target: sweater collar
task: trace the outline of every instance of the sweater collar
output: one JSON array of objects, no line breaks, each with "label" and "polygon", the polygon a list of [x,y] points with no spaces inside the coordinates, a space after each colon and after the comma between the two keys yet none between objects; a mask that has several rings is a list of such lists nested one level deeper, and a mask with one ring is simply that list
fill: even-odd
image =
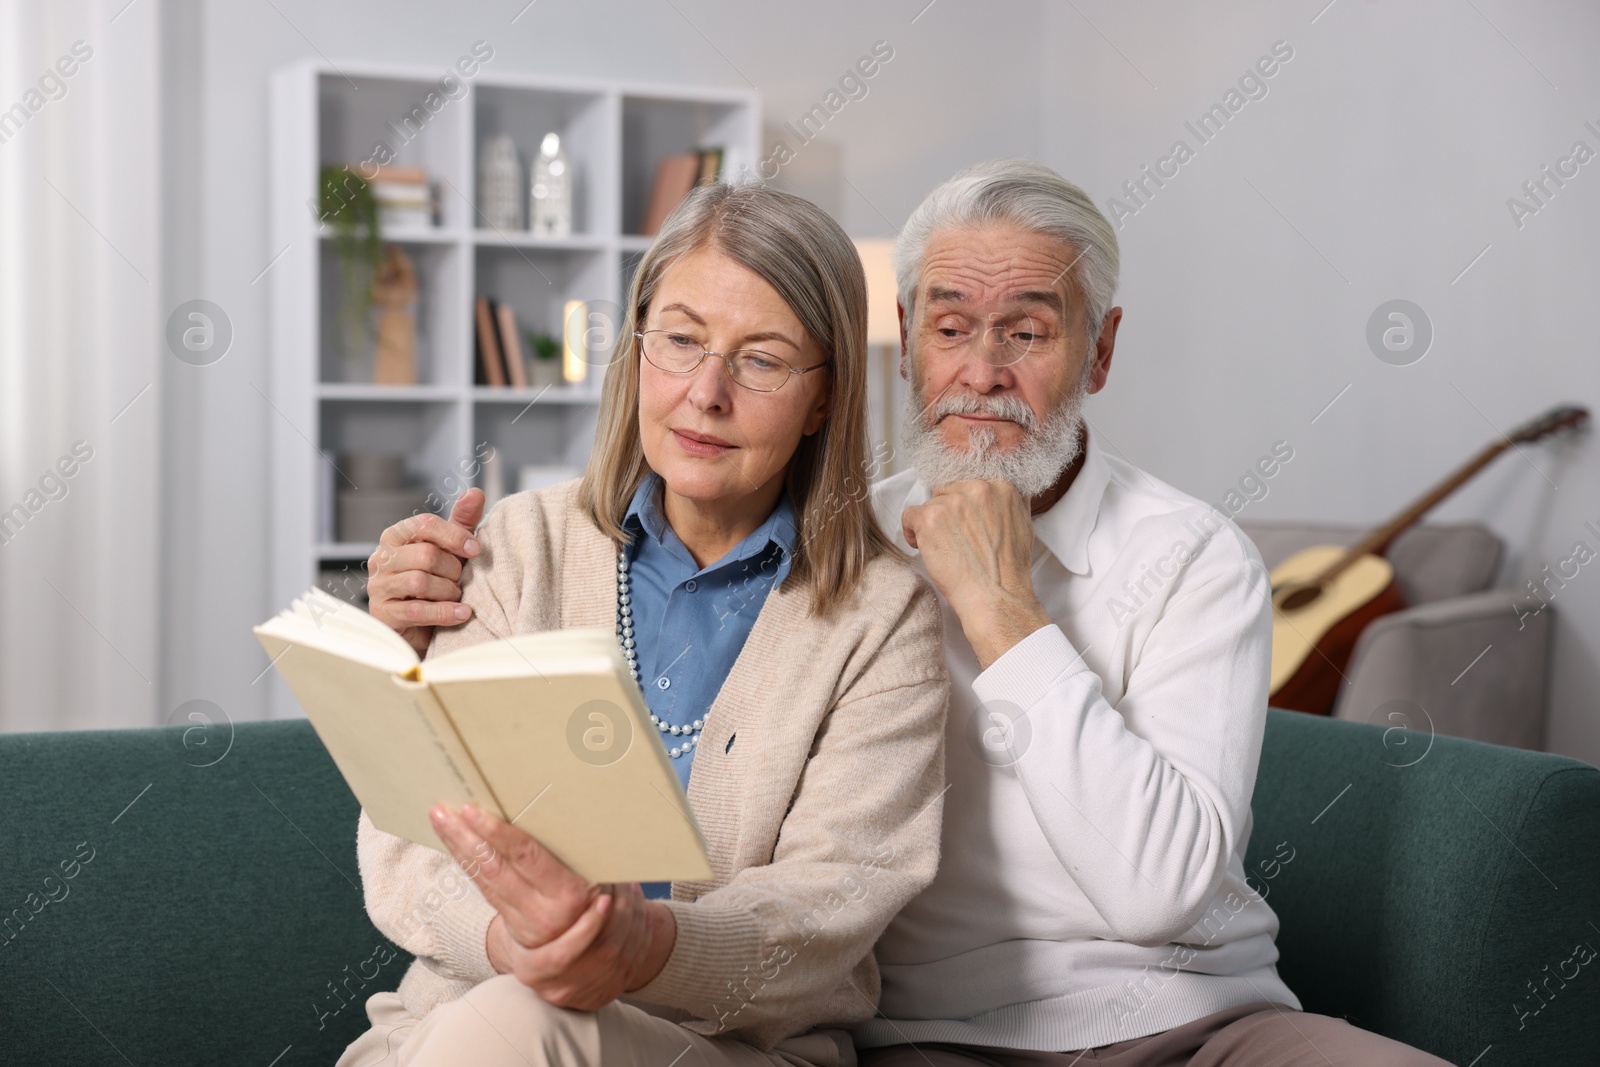
[{"label": "sweater collar", "polygon": [[580,507],[570,506],[566,510],[567,518],[562,555],[561,625],[563,629],[594,627],[611,627],[615,626],[617,605],[616,574],[616,544],[589,519]]}]

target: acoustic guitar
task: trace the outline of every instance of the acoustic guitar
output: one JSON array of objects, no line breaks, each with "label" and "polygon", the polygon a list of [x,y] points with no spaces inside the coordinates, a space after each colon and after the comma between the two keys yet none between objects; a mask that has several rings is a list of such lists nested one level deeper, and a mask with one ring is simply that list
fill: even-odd
[{"label": "acoustic guitar", "polygon": [[1273,608],[1270,703],[1275,707],[1326,715],[1331,712],[1343,674],[1362,629],[1377,617],[1406,607],[1391,566],[1383,555],[1395,539],[1435,506],[1508,448],[1585,424],[1589,413],[1578,406],[1559,406],[1519,428],[1508,437],[1490,445],[1395,516],[1349,548],[1327,545],[1309,547],[1284,560],[1270,573]]}]

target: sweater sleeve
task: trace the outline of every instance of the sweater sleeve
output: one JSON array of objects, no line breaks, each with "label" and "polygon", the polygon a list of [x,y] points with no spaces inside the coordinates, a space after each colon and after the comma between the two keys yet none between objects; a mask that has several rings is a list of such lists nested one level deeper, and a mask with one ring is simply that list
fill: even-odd
[{"label": "sweater sleeve", "polygon": [[731,1034],[764,1049],[790,1035],[821,1026],[849,1026],[874,1014],[879,990],[870,951],[892,917],[932,880],[937,864],[942,815],[944,732],[948,687],[942,652],[942,622],[933,593],[921,584],[902,615],[825,717],[780,830],[770,863],[741,869],[728,883],[691,901],[672,900],[678,940],[661,974],[631,996],[648,1002],[683,1009],[705,1021],[685,1024],[705,1034]]},{"label": "sweater sleeve", "polygon": [[[487,928],[496,911],[451,856],[377,829],[363,810],[358,821],[357,849],[366,907],[373,924],[389,939],[424,961],[425,966],[454,981],[476,983],[496,975],[486,953]],[[517,619],[528,539],[538,537],[537,525],[525,521],[512,524],[514,497],[502,502],[476,532],[483,551],[466,566],[462,582],[462,600],[474,607],[474,616],[462,625],[438,630],[425,658],[511,634]],[[533,509],[517,508],[514,513],[526,517]]]},{"label": "sweater sleeve", "polygon": [[1106,702],[1100,680],[1057,625],[1042,627],[1000,657],[973,682],[977,699],[1012,719],[1020,710],[1028,725],[1028,745],[1015,765],[1026,797],[1051,847],[1117,939],[1140,945],[1166,944],[1186,932],[1216,893],[1249,820],[1251,798],[1264,729],[1272,621],[1264,574],[1258,562],[1213,543],[1214,558],[1169,602],[1147,637],[1117,707]]}]

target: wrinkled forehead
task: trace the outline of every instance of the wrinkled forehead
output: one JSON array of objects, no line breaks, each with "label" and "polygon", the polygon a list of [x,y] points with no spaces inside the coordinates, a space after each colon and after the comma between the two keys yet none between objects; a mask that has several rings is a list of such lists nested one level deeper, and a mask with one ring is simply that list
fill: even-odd
[{"label": "wrinkled forehead", "polygon": [[994,226],[977,229],[952,229],[935,232],[926,243],[917,289],[919,303],[946,305],[963,305],[975,308],[1030,307],[1069,316],[1080,302],[1073,270],[1078,255],[1072,244],[1056,237],[1009,226]]}]

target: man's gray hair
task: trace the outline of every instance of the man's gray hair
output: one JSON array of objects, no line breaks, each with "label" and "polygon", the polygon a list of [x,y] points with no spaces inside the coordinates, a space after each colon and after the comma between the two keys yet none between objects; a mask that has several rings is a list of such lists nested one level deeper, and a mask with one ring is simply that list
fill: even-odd
[{"label": "man's gray hair", "polygon": [[1070,243],[1075,258],[1070,269],[1087,305],[1086,327],[1092,342],[1115,298],[1119,272],[1119,248],[1112,225],[1083,190],[1047,167],[1021,158],[983,162],[963,170],[933,190],[914,212],[897,238],[894,257],[899,299],[909,317],[915,312],[914,300],[928,241],[934,233],[953,228],[973,228],[995,223],[1007,223]]}]

